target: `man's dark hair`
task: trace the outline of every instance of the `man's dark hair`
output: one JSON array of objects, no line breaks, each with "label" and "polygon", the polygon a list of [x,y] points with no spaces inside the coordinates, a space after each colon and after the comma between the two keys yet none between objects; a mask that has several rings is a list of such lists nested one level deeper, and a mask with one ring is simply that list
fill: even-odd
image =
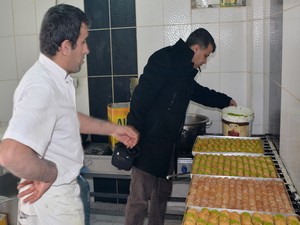
[{"label": "man's dark hair", "polygon": [[66,40],[70,41],[72,45],[72,49],[76,47],[76,43],[79,36],[82,23],[86,24],[88,27],[89,22],[84,12],[77,8],[73,6],[65,4],[60,4],[50,8],[46,13],[43,19],[40,32],[40,51],[49,57],[54,56],[58,50],[62,42]]},{"label": "man's dark hair", "polygon": [[198,45],[202,48],[206,48],[211,44],[213,48],[213,51],[211,52],[214,52],[216,48],[216,45],[213,38],[209,32],[206,29],[202,28],[198,28],[190,34],[186,42],[186,44],[190,47],[193,45]]}]

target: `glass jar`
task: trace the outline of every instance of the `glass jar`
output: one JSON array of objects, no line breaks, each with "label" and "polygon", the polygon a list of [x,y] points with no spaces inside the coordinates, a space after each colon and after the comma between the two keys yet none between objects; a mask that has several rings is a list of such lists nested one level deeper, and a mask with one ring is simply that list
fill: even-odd
[{"label": "glass jar", "polygon": [[221,7],[232,6],[237,6],[237,0],[220,0],[220,5]]}]

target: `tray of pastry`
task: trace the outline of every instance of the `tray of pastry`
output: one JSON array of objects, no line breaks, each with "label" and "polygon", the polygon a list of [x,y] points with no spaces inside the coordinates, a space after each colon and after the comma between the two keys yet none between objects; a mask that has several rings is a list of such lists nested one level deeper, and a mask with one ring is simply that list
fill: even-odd
[{"label": "tray of pastry", "polygon": [[191,175],[196,174],[210,175],[227,176],[249,177],[272,178],[278,178],[279,176],[276,169],[271,157],[262,155],[258,156],[246,155],[234,155],[212,154],[195,154],[193,160],[192,166]]},{"label": "tray of pastry", "polygon": [[282,180],[278,178],[261,178],[251,179],[244,177],[218,177],[197,175],[193,175],[191,180],[188,194],[186,200],[186,206],[193,206],[230,209],[256,211],[267,212],[290,213],[295,213],[294,209],[284,184]]},{"label": "tray of pastry", "polygon": [[268,213],[264,212],[260,212],[256,211],[254,212],[242,210],[220,209],[209,208],[197,207],[186,207],[183,218],[182,225],[205,225],[209,224],[218,225],[300,225],[299,216],[295,214]]},{"label": "tray of pastry", "polygon": [[196,137],[192,150],[192,155],[199,154],[218,154],[223,153],[221,154],[251,155],[264,155],[264,149],[262,140],[258,137],[243,137],[221,136],[204,135],[200,135]]}]

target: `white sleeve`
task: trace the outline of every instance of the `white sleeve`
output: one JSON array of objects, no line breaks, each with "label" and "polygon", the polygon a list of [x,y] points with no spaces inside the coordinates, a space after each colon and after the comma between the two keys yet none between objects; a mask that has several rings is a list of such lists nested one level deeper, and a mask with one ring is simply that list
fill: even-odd
[{"label": "white sleeve", "polygon": [[41,156],[43,156],[51,139],[53,128],[55,125],[56,117],[54,109],[54,98],[51,90],[48,85],[35,84],[31,84],[21,88],[17,88],[14,98],[14,103],[13,114],[3,138],[3,139],[10,138],[15,140],[31,148],[35,151]]}]

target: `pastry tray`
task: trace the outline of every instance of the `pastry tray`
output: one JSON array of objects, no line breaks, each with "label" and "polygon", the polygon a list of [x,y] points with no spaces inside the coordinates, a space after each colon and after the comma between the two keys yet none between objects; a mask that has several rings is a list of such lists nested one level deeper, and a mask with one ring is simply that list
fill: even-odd
[{"label": "pastry tray", "polygon": [[[262,215],[269,215],[273,216],[277,214],[281,214],[285,219],[289,216],[294,216],[299,222],[300,220],[300,216],[296,214],[292,213],[283,214],[285,213],[267,212],[253,211],[243,210],[231,209],[223,208],[216,208],[204,207],[190,206],[186,206],[182,222],[182,225],[184,225],[184,222],[186,213],[190,210],[195,210],[197,214],[202,210],[205,209],[209,210],[210,213],[216,210],[221,213],[221,212],[228,211],[229,213],[234,212],[238,213],[240,217],[242,213],[248,213],[252,216],[254,213],[258,213]],[[196,225],[197,223],[195,222],[194,224]],[[273,224],[275,224],[274,222]],[[220,222],[219,223],[220,225]]]},{"label": "pastry tray", "polygon": [[[224,175],[226,172],[218,170],[218,166],[223,164],[217,162],[216,164],[218,165],[212,164],[216,162],[212,161],[211,162],[211,166],[209,171],[205,173],[195,173],[193,170],[195,166],[194,165],[197,155],[194,155],[191,171],[191,177],[194,175],[205,175],[214,176],[225,177],[227,176],[241,178],[239,177],[251,178],[279,178],[279,175],[275,165],[274,161],[271,156],[260,155],[256,156],[252,155],[245,155],[243,156],[250,157],[255,157],[252,163],[256,164],[254,165],[250,164],[250,162],[247,162],[249,167],[249,172],[245,166],[244,161],[242,162],[237,162],[237,159],[235,168],[232,170],[231,171],[232,163],[231,161],[229,161],[230,165],[230,169],[231,173],[235,169],[236,169],[236,175]],[[259,161],[255,158],[258,157],[269,158],[272,162],[271,168],[266,162],[266,160],[264,164],[259,164],[261,167],[261,171],[257,172],[258,168],[257,163],[259,163]],[[207,165],[203,165],[200,163],[202,159],[199,159],[199,163],[197,171],[201,169],[207,170]],[[255,167],[256,174],[252,176],[251,175],[251,170]],[[237,174],[239,169],[243,171],[243,176],[240,176]],[[224,155],[224,157],[229,156],[234,156],[237,154],[227,154],[229,155]],[[222,170],[224,170],[225,166],[225,159],[222,160],[224,160]],[[263,170],[267,170],[267,174],[263,174]],[[246,172],[250,175],[248,176],[244,176]],[[244,166],[241,168],[237,168],[241,165]],[[217,154],[218,156],[223,155],[222,152],[221,154]],[[198,156],[202,157],[202,154],[198,154]],[[219,173],[223,172],[223,174],[222,175]],[[274,171],[273,177],[271,176]],[[204,160],[204,163],[208,162]],[[262,172],[261,176],[259,174]],[[276,177],[275,176],[276,173]]]},{"label": "pastry tray", "polygon": [[[225,136],[205,135],[200,135],[196,137],[196,138],[192,148],[192,153],[193,155],[198,154],[214,154],[233,155],[243,155],[260,156],[264,155],[264,147],[262,142],[260,138],[258,137],[243,137]],[[261,143],[261,151],[263,152],[246,152],[240,149],[239,148],[234,151],[228,151],[219,149],[216,151],[208,151],[210,150],[202,151],[195,151],[196,146],[197,144],[197,140],[199,140],[200,139],[219,139],[223,140],[227,139],[234,140],[239,140],[243,141],[252,140],[259,140]]]},{"label": "pastry tray", "polygon": [[[293,214],[295,213],[292,203],[289,197],[283,181],[279,178],[258,178],[223,176],[217,176],[197,175],[193,174],[191,180],[188,195],[185,204],[187,206],[211,208],[215,208],[237,210],[257,211],[266,212],[274,212],[273,208],[284,207],[284,209],[278,210],[278,213]],[[224,200],[225,196],[230,194],[231,199],[235,199],[235,207],[230,207],[229,201],[221,206],[217,203],[218,198]],[[238,195],[241,202],[242,201],[247,201],[247,208],[242,206],[244,203],[237,203]],[[255,209],[251,207],[250,200],[255,201]],[[205,179],[200,182],[193,182],[195,179]],[[260,208],[268,208],[269,206],[270,210],[264,210]],[[232,192],[235,192],[235,197],[232,197]],[[221,188],[218,188],[219,181],[221,184]],[[267,196],[271,200],[263,199]],[[267,183],[268,181],[275,182],[279,183]],[[191,187],[196,184],[196,189]],[[275,186],[280,190],[274,190]],[[269,193],[273,193],[273,195],[269,197]],[[265,207],[265,202],[269,204]],[[276,203],[276,207],[271,205]],[[207,203],[201,203],[207,200]],[[261,188],[259,191],[257,187]],[[280,202],[275,203],[281,199]],[[260,203],[261,207],[258,207]],[[211,202],[213,202],[214,206]]]}]

